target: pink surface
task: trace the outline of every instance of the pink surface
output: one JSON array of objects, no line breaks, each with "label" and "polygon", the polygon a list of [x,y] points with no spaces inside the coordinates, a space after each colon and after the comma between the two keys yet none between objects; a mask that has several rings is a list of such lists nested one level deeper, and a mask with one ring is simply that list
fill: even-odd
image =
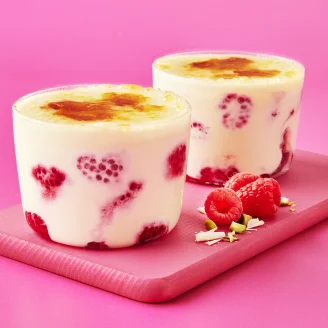
[{"label": "pink surface", "polygon": [[[13,101],[28,92],[43,88],[70,83],[99,82],[134,82],[151,85],[151,60],[162,53],[200,49],[235,49],[268,52],[294,57],[303,61],[307,68],[307,73],[298,143],[298,148],[328,154],[328,141],[326,93],[328,81],[328,49],[325,42],[328,23],[326,16],[328,2],[324,0],[286,1],[282,0],[272,1],[205,0],[195,4],[189,1],[177,1],[169,0],[160,2],[148,0],[130,1],[82,0],[78,2],[73,0],[43,1],[39,0],[23,1],[14,0],[0,3],[0,95],[1,99],[0,124],[0,147],[1,151],[0,172],[0,209],[19,202],[19,196],[13,148],[10,105]],[[326,327],[328,298],[326,290],[327,265],[321,260],[328,257],[328,225],[326,220],[315,227],[245,263],[204,285],[171,302],[159,305],[142,304],[0,257],[0,325],[6,327],[87,327],[115,323],[115,327],[137,326],[150,327],[214,327],[231,324],[233,318],[234,326],[253,327]],[[240,283],[247,277],[250,283]],[[238,293],[234,289],[238,281]],[[236,317],[236,308],[240,316]]]},{"label": "pink surface", "polygon": [[[26,225],[21,206],[16,206],[0,212],[0,254],[43,269],[143,302],[161,302],[169,300],[273,246],[328,217],[328,178],[326,171],[328,164],[328,156],[299,151],[296,154],[292,170],[286,175],[279,179],[283,196],[288,196],[297,206],[296,212],[291,213],[288,208],[281,208],[275,217],[266,219],[266,224],[255,232],[249,231],[239,237],[240,241],[232,244],[223,242],[211,247],[194,241],[194,233],[204,229],[205,216],[197,212],[196,208],[204,203],[206,196],[213,188],[190,183],[186,184],[182,214],[177,227],[167,236],[156,242],[137,247],[105,251],[94,251],[64,246],[40,238]],[[311,197],[305,196],[304,189]]]}]

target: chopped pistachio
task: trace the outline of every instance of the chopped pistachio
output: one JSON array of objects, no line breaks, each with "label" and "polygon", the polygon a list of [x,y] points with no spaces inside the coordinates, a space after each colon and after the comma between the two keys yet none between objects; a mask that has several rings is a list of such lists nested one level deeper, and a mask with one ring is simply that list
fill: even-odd
[{"label": "chopped pistachio", "polygon": [[281,197],[280,204],[280,206],[289,206],[289,198],[285,197]]},{"label": "chopped pistachio", "polygon": [[238,221],[238,223],[242,224],[243,225],[247,226],[248,222],[252,219],[252,216],[246,214],[242,214]]},{"label": "chopped pistachio", "polygon": [[290,208],[289,211],[291,212],[295,212],[295,209],[294,208]]},{"label": "chopped pistachio", "polygon": [[233,233],[228,233],[228,236],[223,237],[224,242],[225,241],[234,242],[240,240],[236,237],[234,237]]},{"label": "chopped pistachio", "polygon": [[205,221],[205,225],[208,231],[209,230],[214,229],[218,227],[216,225],[213,221],[209,219]]},{"label": "chopped pistachio", "polygon": [[232,231],[238,234],[240,234],[246,231],[246,226],[244,225],[233,221],[230,226],[230,231]]},{"label": "chopped pistachio", "polygon": [[295,206],[294,202],[288,202],[288,206]]}]

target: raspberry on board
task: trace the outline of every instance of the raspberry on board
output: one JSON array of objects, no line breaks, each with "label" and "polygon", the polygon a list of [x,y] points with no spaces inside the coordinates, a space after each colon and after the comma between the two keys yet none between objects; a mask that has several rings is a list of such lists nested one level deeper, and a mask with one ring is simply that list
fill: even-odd
[{"label": "raspberry on board", "polygon": [[214,190],[208,195],[204,205],[206,213],[209,219],[213,220],[217,225],[230,225],[233,221],[237,221],[243,212],[243,206],[241,201],[233,190],[226,188],[219,188]]},{"label": "raspberry on board", "polygon": [[260,178],[260,176],[248,173],[242,172],[241,172],[232,176],[225,184],[225,188],[229,188],[235,191],[237,191],[242,187],[248,184],[249,183],[253,182]]},{"label": "raspberry on board", "polygon": [[281,195],[279,184],[273,179],[269,178],[260,178],[255,181],[246,185],[236,192],[238,196],[241,200],[243,205],[244,213],[252,216],[253,217],[264,217],[273,216],[278,211]]},{"label": "raspberry on board", "polygon": [[256,217],[265,217],[274,215],[277,211],[280,205],[281,193],[279,183],[275,180],[271,178],[262,178],[259,176],[244,172],[236,174],[226,182],[225,187],[234,190],[242,201],[244,213]]}]

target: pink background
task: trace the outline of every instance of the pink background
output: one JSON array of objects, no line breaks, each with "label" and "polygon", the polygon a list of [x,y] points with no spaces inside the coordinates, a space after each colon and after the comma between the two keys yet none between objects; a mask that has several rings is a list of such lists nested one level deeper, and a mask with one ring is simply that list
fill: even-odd
[{"label": "pink background", "polygon": [[[12,137],[11,104],[22,95],[43,88],[66,84],[95,82],[151,84],[151,62],[159,55],[177,51],[214,49],[223,50],[227,49],[266,52],[292,57],[303,62],[307,69],[307,73],[298,143],[299,148],[328,154],[327,103],[328,68],[327,21],[328,2],[324,0],[279,0],[271,1],[249,0],[202,0],[197,2],[177,0],[156,1],[152,0],[127,1],[89,0],[25,1],[0,1],[0,94],[1,98],[0,135],[1,160],[0,165],[0,209],[20,201],[19,197]],[[121,298],[0,257],[0,325],[6,327],[38,327],[64,324],[82,327],[99,326],[117,318],[115,327],[128,325],[141,326],[171,326],[179,327],[228,325],[230,321],[248,327],[272,327],[308,327],[310,323],[317,327],[325,327],[328,317],[326,288],[327,266],[320,270],[320,258],[327,258],[327,244],[328,224],[324,222],[306,233],[263,254],[184,296],[166,305],[145,305]],[[252,283],[243,285],[239,283],[247,276]],[[236,318],[237,311],[244,316]],[[239,280],[238,291],[234,288]],[[126,320],[117,320],[122,315]],[[150,325],[149,317],[155,321]]]}]

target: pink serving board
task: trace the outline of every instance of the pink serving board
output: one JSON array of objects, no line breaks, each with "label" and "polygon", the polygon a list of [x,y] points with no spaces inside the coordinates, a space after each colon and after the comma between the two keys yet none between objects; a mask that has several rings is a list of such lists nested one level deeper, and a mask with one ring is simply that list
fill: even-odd
[{"label": "pink serving board", "polygon": [[328,217],[328,156],[301,151],[297,151],[291,171],[279,179],[283,194],[296,203],[296,211],[292,213],[288,208],[281,208],[275,217],[266,220],[266,224],[257,230],[241,235],[239,241],[234,243],[221,242],[212,246],[194,242],[194,233],[203,229],[204,216],[195,209],[202,205],[207,193],[214,188],[187,183],[185,192],[184,203],[180,222],[170,234],[160,240],[146,245],[124,249],[100,251],[79,249],[45,241],[32,232],[25,222],[20,204],[0,212],[0,254],[13,259],[129,298],[145,302],[162,302],[173,298],[279,243]]}]

